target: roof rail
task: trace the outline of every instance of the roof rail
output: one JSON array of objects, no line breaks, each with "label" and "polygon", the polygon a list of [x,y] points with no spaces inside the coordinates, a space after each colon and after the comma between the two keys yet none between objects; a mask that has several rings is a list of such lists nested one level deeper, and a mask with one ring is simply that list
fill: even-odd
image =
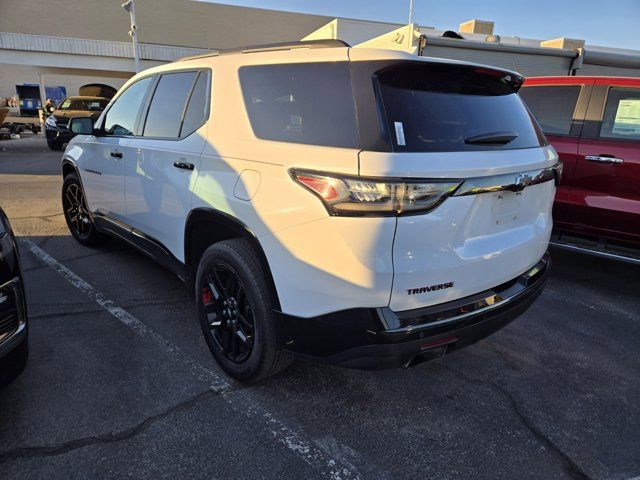
[{"label": "roof rail", "polygon": [[178,61],[182,61],[189,60],[212,57],[231,54],[240,54],[264,52],[300,49],[331,48],[350,47],[349,44],[341,40],[328,40],[313,40],[286,42],[251,46],[242,47],[233,49],[227,49],[180,58]]}]

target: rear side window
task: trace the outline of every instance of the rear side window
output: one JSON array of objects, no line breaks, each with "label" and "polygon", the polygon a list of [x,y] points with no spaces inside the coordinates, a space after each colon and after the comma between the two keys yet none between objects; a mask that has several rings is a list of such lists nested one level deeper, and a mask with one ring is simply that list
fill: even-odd
[{"label": "rear side window", "polygon": [[180,136],[183,137],[192,133],[202,125],[206,119],[206,115],[208,111],[208,100],[207,96],[208,92],[208,76],[207,72],[200,72],[197,80],[190,97],[187,109],[185,114]]},{"label": "rear side window", "polygon": [[405,62],[380,70],[376,75],[387,131],[394,151],[415,152],[435,152],[531,148],[543,145],[547,142],[516,92],[512,77],[508,74],[480,68],[421,62]]},{"label": "rear side window", "polygon": [[609,91],[606,103],[600,134],[601,137],[623,139],[640,140],[640,89],[634,88],[630,88],[612,87]]},{"label": "rear side window", "polygon": [[179,138],[182,121],[187,103],[198,72],[180,72],[165,74],[161,76],[154,93],[147,115],[143,136],[148,137]]},{"label": "rear side window", "polygon": [[107,135],[121,136],[122,135],[133,135],[136,122],[142,103],[146,95],[147,90],[152,83],[153,77],[146,77],[129,86],[115,101],[106,114],[103,127]]},{"label": "rear side window", "polygon": [[351,148],[357,147],[357,133],[354,103],[352,93],[349,66],[347,62],[325,62],[318,63],[248,66],[240,68],[239,74],[246,107],[254,134],[261,139],[295,143]]},{"label": "rear side window", "polygon": [[539,86],[523,87],[519,93],[521,97],[539,123],[541,127],[546,134],[569,135],[571,128],[578,99],[582,86],[574,85],[568,86]]}]

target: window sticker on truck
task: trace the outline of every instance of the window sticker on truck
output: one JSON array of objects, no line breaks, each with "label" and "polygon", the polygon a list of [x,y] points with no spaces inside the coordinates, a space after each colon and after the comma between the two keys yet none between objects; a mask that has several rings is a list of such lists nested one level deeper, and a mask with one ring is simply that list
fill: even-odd
[{"label": "window sticker on truck", "polygon": [[640,99],[621,99],[619,102],[612,131],[614,134],[625,135],[636,135],[640,134]]},{"label": "window sticker on truck", "polygon": [[405,140],[403,123],[401,122],[394,122],[395,129],[396,133],[397,144],[401,146],[407,145]]}]

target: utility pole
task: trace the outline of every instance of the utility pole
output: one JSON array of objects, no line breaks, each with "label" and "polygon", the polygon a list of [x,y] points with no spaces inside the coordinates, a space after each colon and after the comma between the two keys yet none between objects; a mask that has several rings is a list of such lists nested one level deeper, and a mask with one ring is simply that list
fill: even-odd
[{"label": "utility pole", "polygon": [[409,11],[409,20],[408,22],[409,24],[413,23],[413,0],[410,0]]},{"label": "utility pole", "polygon": [[133,47],[134,65],[135,71],[137,74],[140,70],[139,45],[138,46],[137,27],[135,17],[135,11],[134,0],[129,0],[122,4],[122,8],[130,14],[131,27],[129,31],[129,35],[132,39]]}]

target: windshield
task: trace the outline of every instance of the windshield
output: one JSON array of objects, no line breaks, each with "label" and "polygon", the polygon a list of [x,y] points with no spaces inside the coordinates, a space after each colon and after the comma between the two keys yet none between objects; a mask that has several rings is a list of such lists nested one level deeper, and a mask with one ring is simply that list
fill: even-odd
[{"label": "windshield", "polygon": [[378,71],[375,76],[387,134],[394,151],[417,152],[433,152],[532,148],[546,144],[544,137],[516,92],[518,87],[509,74],[479,67],[417,62],[404,62]]},{"label": "windshield", "polygon": [[65,99],[62,104],[57,108],[60,110],[93,111],[102,111],[108,105],[109,101],[108,99]]}]

